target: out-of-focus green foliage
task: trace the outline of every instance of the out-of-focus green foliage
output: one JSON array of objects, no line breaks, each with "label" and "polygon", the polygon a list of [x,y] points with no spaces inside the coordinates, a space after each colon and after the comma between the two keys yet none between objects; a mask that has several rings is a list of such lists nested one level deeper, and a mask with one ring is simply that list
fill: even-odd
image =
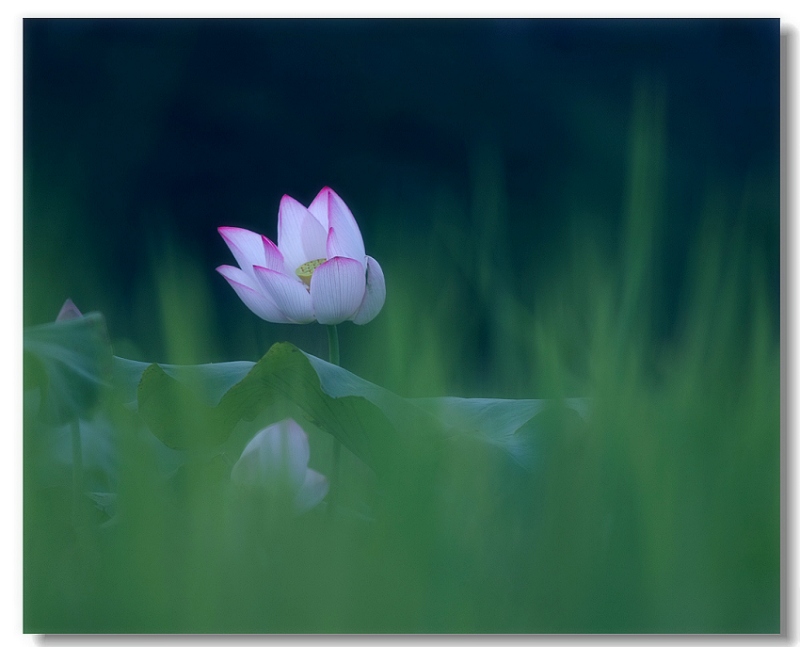
[{"label": "out-of-focus green foliage", "polygon": [[[778,632],[780,628],[780,353],[764,264],[727,214],[738,206],[734,190],[709,195],[680,305],[680,325],[671,336],[654,334],[661,307],[659,276],[663,223],[663,105],[657,93],[641,93],[631,127],[626,237],[610,252],[588,222],[576,218],[570,251],[545,278],[531,275],[531,260],[487,254],[513,233],[503,205],[502,168],[490,147],[475,155],[474,216],[466,217],[446,190],[429,197],[438,235],[423,239],[391,225],[400,216],[387,206],[377,243],[388,284],[385,311],[368,327],[341,326],[344,367],[405,399],[457,395],[552,400],[588,398],[587,419],[539,412],[531,466],[523,466],[503,449],[467,432],[493,429],[484,411],[446,410],[445,401],[420,400],[453,435],[428,452],[423,441],[366,463],[367,453],[342,451],[335,510],[325,505],[299,517],[263,509],[231,496],[229,472],[250,437],[278,416],[310,411],[311,468],[332,477],[333,434],[381,434],[387,411],[373,404],[375,419],[338,410],[348,397],[344,373],[323,375],[312,357],[295,354],[303,383],[315,374],[321,385],[284,384],[284,396],[318,399],[280,409],[253,407],[220,443],[179,451],[157,440],[177,428],[182,440],[215,422],[213,411],[248,380],[216,383],[221,400],[199,396],[170,367],[143,367],[135,403],[131,395],[135,379],[105,393],[99,409],[84,413],[78,427],[114,437],[113,479],[86,478],[84,495],[76,500],[69,470],[55,470],[61,480],[44,478],[50,454],[38,450],[64,433],[25,409],[25,632],[305,632],[601,632]],[[191,263],[189,250],[178,251],[151,291],[153,308],[160,308],[166,358],[176,363],[203,363],[222,345],[213,311],[202,277],[213,273]],[[521,293],[508,275],[529,277],[529,289]],[[274,372],[249,394],[276,388]],[[477,359],[467,351],[479,341],[485,355]],[[290,328],[264,324],[275,337]],[[516,433],[532,433],[526,421]]]}]

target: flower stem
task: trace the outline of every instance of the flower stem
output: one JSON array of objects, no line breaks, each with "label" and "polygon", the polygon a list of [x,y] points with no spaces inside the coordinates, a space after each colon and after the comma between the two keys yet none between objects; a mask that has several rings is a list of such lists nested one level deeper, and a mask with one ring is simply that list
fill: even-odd
[{"label": "flower stem", "polygon": [[[341,449],[341,443],[337,438],[333,437],[332,469],[331,472],[331,484],[329,500],[329,514],[332,516],[335,510],[339,486],[339,468]],[[334,325],[327,326],[329,349],[329,363],[339,366],[340,364],[339,341],[337,327]]]},{"label": "flower stem", "polygon": [[80,427],[80,423],[77,418],[71,425],[72,453],[73,475],[73,521],[77,527],[81,527],[82,516],[83,478],[83,466],[82,445]]},{"label": "flower stem", "polygon": [[336,365],[340,365],[339,345],[338,332],[335,325],[329,325],[327,327],[329,347],[329,362]]}]

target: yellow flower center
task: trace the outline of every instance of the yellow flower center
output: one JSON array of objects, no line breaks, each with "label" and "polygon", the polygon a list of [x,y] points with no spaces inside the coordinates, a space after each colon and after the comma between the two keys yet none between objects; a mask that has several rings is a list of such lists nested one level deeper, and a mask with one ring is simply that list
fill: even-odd
[{"label": "yellow flower center", "polygon": [[328,259],[322,258],[304,263],[295,270],[296,274],[306,285],[310,287],[311,278],[316,268]]}]

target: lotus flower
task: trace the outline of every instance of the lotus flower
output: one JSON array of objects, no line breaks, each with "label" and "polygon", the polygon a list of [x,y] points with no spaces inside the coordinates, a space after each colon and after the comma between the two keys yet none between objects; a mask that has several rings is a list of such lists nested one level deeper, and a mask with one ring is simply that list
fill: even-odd
[{"label": "lotus flower", "polygon": [[66,321],[84,317],[83,315],[71,299],[69,297],[64,303],[57,316],[56,322]]},{"label": "lotus flower", "polygon": [[307,208],[285,194],[279,206],[277,246],[265,236],[240,228],[222,226],[218,229],[240,267],[224,265],[216,269],[230,284],[248,308],[261,318],[274,323],[308,323],[314,321],[331,326],[350,319],[357,324],[366,324],[380,312],[385,300],[385,282],[382,270],[377,261],[366,254],[360,230],[349,208],[332,189],[324,187]]},{"label": "lotus flower", "polygon": [[287,419],[267,427],[254,436],[245,448],[241,456],[232,469],[231,479],[241,487],[266,495],[268,499],[290,502],[296,512],[300,513],[313,508],[326,496],[329,486],[325,476],[307,467],[310,454],[307,434],[294,419]]}]

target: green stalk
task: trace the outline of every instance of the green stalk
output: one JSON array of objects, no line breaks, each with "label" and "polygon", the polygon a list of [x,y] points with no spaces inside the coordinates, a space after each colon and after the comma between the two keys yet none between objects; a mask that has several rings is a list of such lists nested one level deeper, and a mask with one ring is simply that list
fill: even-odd
[{"label": "green stalk", "polygon": [[[332,467],[331,474],[331,484],[329,500],[329,514],[333,515],[335,510],[339,484],[339,468],[341,449],[341,442],[334,436],[333,441]],[[327,326],[329,349],[329,363],[339,366],[340,364],[339,341],[337,327],[334,325]]]},{"label": "green stalk", "polygon": [[71,426],[72,452],[73,474],[73,521],[77,527],[81,527],[81,514],[83,491],[83,468],[82,445],[79,420],[75,419]]},{"label": "green stalk", "polygon": [[329,325],[327,327],[329,347],[329,362],[338,366],[340,365],[339,345],[338,332],[335,325]]}]

